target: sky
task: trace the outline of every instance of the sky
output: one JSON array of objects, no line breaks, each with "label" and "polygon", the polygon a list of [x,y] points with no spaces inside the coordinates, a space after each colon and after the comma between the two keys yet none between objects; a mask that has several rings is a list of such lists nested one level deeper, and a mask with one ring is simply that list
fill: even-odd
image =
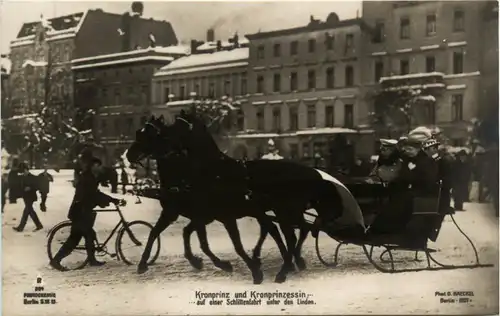
[{"label": "sky", "polygon": [[[238,2],[230,1],[220,2],[152,1],[144,2],[144,17],[170,21],[180,41],[187,43],[192,39],[205,40],[207,28],[214,27],[216,39],[224,40],[238,32],[239,36],[257,32],[301,26],[308,24],[311,14],[317,19],[325,20],[330,12],[336,12],[340,19],[354,18],[357,14],[361,15],[361,1],[319,1],[315,2],[303,1],[288,2],[282,1],[260,2],[253,1],[247,2]],[[132,1],[110,1],[104,2],[92,1],[24,1],[0,0],[0,53],[9,53],[9,44],[16,36],[24,22],[39,21],[41,13],[47,18],[98,8],[114,13],[123,13],[130,9]]]}]

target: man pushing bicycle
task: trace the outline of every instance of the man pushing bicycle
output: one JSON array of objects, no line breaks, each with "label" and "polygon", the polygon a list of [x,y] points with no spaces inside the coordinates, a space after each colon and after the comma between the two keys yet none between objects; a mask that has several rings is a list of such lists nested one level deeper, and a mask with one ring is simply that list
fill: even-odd
[{"label": "man pushing bicycle", "polygon": [[114,198],[103,193],[98,188],[99,182],[98,177],[102,163],[97,157],[89,157],[79,178],[76,183],[75,194],[69,210],[68,217],[71,221],[71,230],[68,238],[51,261],[50,264],[54,269],[61,271],[67,271],[68,269],[61,265],[61,261],[70,254],[78,245],[82,237],[85,238],[85,246],[88,258],[88,262],[90,266],[101,266],[105,263],[97,260],[95,254],[95,245],[96,233],[93,228],[96,216],[93,210],[96,206],[104,207],[112,203],[116,205],[124,206],[127,201]]}]

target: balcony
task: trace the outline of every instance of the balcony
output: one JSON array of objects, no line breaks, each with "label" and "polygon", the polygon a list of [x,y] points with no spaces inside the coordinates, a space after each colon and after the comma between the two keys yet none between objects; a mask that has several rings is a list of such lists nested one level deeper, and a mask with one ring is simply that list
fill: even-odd
[{"label": "balcony", "polygon": [[443,89],[445,88],[444,78],[444,74],[439,72],[431,72],[427,73],[422,73],[402,75],[397,75],[386,77],[380,78],[379,82],[383,90],[389,91],[393,91],[415,89],[428,89],[432,88]]}]

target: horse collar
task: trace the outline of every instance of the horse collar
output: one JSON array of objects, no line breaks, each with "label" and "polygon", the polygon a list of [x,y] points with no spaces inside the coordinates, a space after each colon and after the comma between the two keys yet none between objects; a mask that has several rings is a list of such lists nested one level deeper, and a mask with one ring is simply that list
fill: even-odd
[{"label": "horse collar", "polygon": [[187,124],[189,128],[189,130],[192,130],[193,128],[193,124],[189,122],[185,119],[180,117],[177,118],[177,119]]}]

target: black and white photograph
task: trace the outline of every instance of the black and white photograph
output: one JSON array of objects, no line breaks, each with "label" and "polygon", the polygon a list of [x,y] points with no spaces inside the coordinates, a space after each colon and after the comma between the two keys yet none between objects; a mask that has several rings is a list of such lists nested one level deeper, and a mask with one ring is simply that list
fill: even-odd
[{"label": "black and white photograph", "polygon": [[491,315],[499,314],[499,92],[498,1],[480,1],[33,1],[0,0],[2,216],[2,314],[7,316],[108,315],[362,315],[366,314]]}]

